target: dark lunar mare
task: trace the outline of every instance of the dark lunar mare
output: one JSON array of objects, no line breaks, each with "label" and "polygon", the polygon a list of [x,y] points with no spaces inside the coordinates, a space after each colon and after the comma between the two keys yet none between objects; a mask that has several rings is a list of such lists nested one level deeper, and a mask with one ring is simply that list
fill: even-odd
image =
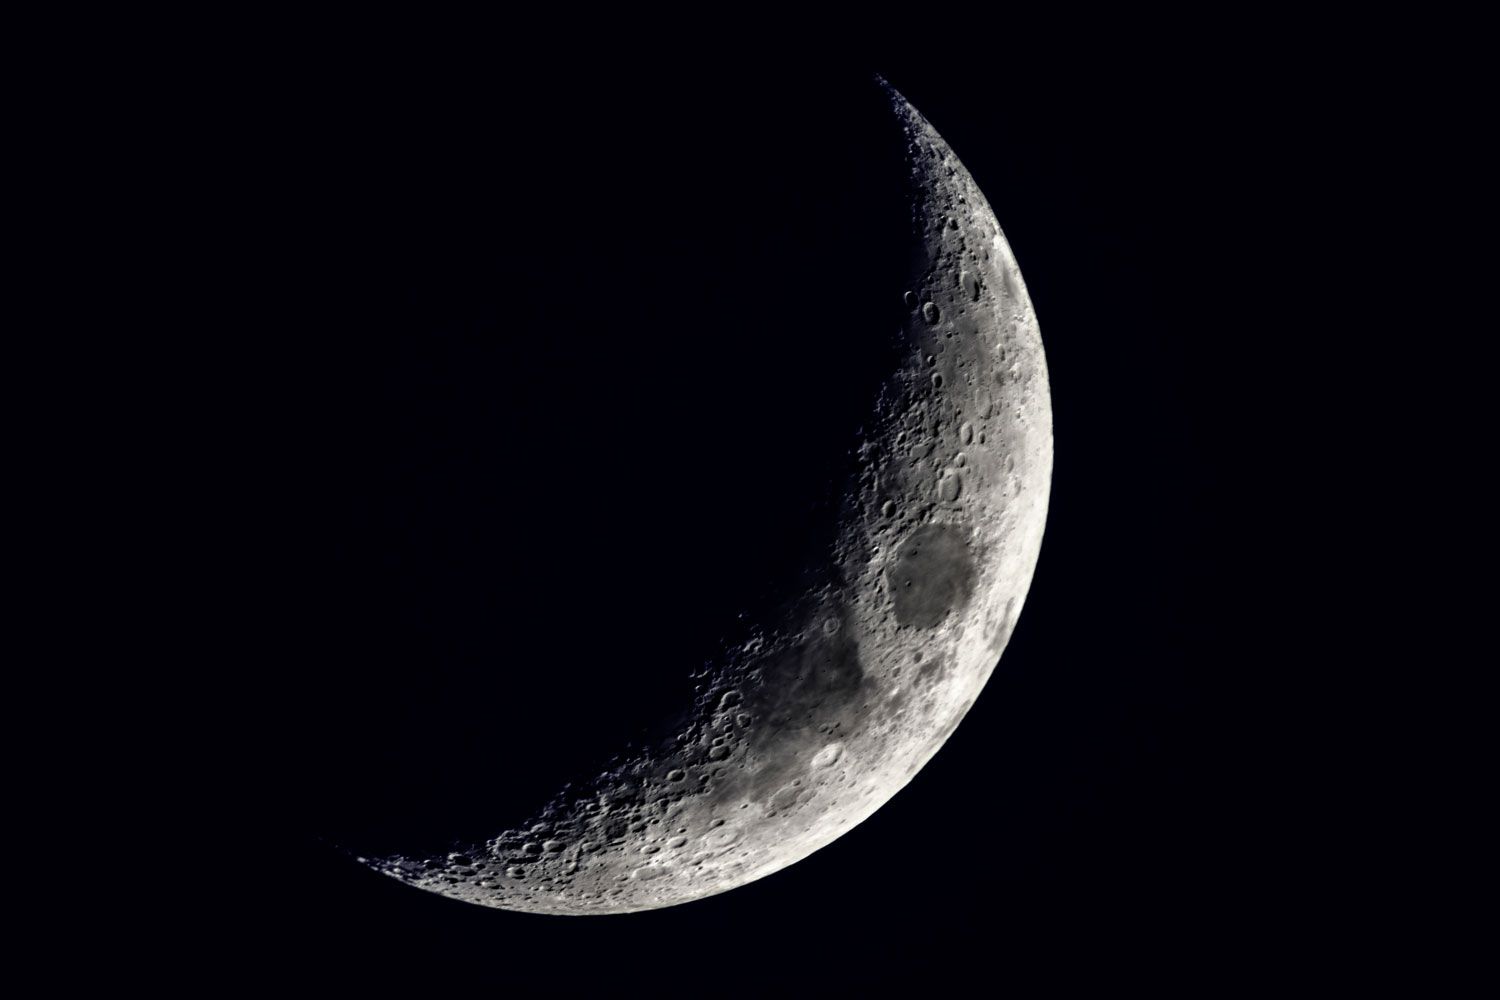
[{"label": "dark lunar mare", "polygon": [[901,544],[884,573],[898,622],[920,628],[931,628],[940,623],[950,611],[962,610],[972,593],[975,571],[964,532],[953,526],[942,524],[926,524],[912,531]]}]

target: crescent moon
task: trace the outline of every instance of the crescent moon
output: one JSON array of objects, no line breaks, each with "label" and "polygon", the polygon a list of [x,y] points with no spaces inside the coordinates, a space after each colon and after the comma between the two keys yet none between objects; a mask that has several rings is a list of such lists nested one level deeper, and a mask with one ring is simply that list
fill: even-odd
[{"label": "crescent moon", "polygon": [[847,489],[836,535],[817,559],[800,595],[696,676],[696,696],[663,742],[621,754],[592,780],[566,787],[526,822],[440,856],[359,858],[383,874],[456,899],[505,909],[556,914],[626,913],[680,904],[744,885],[807,857],[866,819],[912,779],[957,728],[993,671],[1021,612],[1040,550],[1050,493],[1053,441],[1048,375],[1037,319],[1011,248],[982,192],[947,144],[904,97],[880,80],[905,136],[913,202],[912,266],[907,288],[891,290],[907,304],[902,366],[887,379],[858,446],[859,471]]}]

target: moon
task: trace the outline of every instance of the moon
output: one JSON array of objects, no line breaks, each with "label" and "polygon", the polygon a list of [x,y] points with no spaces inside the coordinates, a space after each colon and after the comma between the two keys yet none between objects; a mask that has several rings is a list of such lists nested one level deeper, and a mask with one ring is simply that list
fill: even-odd
[{"label": "moon", "polygon": [[1022,610],[1040,550],[1049,499],[1053,452],[1049,380],[1037,319],[1011,248],[982,192],[944,140],[903,96],[881,81],[905,137],[913,234],[908,285],[891,291],[907,308],[901,339],[904,361],[884,384],[856,448],[859,469],[847,486],[835,535],[813,557],[795,597],[694,675],[696,693],[659,743],[618,753],[590,780],[566,786],[524,822],[440,855],[361,857],[360,862],[401,881],[460,900],[511,910],[576,915],[626,913],[675,905],[731,890],[800,861],[862,822],[907,784],[954,732],[992,673]]}]

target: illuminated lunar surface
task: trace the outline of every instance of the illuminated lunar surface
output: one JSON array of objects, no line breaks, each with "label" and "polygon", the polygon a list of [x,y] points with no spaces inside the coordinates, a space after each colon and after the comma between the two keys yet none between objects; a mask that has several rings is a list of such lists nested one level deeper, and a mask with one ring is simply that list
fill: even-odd
[{"label": "illuminated lunar surface", "polygon": [[891,290],[907,304],[904,363],[888,379],[858,447],[859,474],[848,486],[836,535],[812,563],[804,592],[697,675],[695,701],[682,709],[669,739],[617,755],[590,780],[569,785],[524,822],[438,856],[361,858],[375,869],[423,889],[487,906],[555,914],[609,914],[665,907],[730,890],[803,859],[864,820],[911,780],[958,726],[995,667],[1020,613],[1038,556],[1048,505],[1053,453],[1049,382],[1037,321],[1014,258],[989,204],[946,143],[904,98],[886,90],[905,134],[912,195],[912,267],[907,287]]}]

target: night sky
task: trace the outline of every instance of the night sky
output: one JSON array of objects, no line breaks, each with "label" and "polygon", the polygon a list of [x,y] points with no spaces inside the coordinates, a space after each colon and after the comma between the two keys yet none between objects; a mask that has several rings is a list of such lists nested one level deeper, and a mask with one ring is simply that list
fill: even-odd
[{"label": "night sky", "polygon": [[[514,40],[492,61],[429,66],[378,57],[246,76],[204,107],[240,134],[220,149],[209,224],[232,232],[242,293],[231,354],[254,373],[258,402],[237,430],[247,454],[238,521],[253,550],[235,600],[247,623],[234,655],[213,660],[215,725],[253,734],[227,769],[189,763],[235,794],[188,834],[243,857],[232,898],[211,878],[188,890],[198,943],[183,949],[204,969],[291,982],[599,986],[640,981],[675,994],[970,977],[1001,988],[1146,969],[1232,969],[1295,946],[1262,879],[1285,818],[1256,810],[1251,765],[1277,752],[1250,706],[1258,681],[1247,633],[1269,614],[1243,575],[1242,527],[1263,501],[1224,486],[1246,441],[1224,386],[1259,364],[1239,233],[1255,222],[1252,88],[1233,75],[1187,80],[1184,68],[1115,63],[1094,72],[993,59],[817,58],[778,64],[691,50],[645,56],[606,47],[546,58]],[[826,849],[762,881],[690,905],[624,917],[560,918],[487,910],[417,891],[363,869],[332,843],[398,844],[516,817],[685,697],[689,673],[739,618],[763,606],[831,513],[830,493],[899,326],[899,217],[889,139],[862,94],[882,72],[946,138],[988,197],[1018,259],[1039,318],[1051,377],[1056,453],[1049,518],[1037,573],[1013,639],[978,702],[939,754],[889,804]]]}]

